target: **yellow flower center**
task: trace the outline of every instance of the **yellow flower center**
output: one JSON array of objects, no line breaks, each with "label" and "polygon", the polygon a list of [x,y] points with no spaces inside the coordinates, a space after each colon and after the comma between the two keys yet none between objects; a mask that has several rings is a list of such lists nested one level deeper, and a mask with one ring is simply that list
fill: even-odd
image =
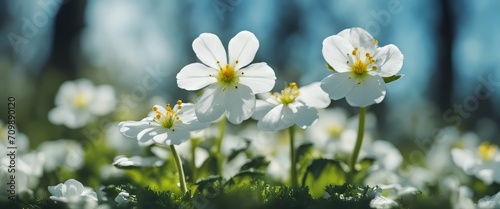
[{"label": "yellow flower center", "polygon": [[[354,48],[354,49],[351,53],[352,57],[348,58],[353,61],[351,68],[354,75],[358,77],[361,77],[367,74],[369,70],[376,70],[377,66],[375,65],[375,61],[371,55],[370,53],[366,52],[363,58],[358,48]],[[349,64],[349,61],[346,62]]]},{"label": "yellow flower center", "polygon": [[478,148],[478,152],[482,160],[487,161],[491,161],[495,155],[498,148],[497,146],[493,144],[489,144],[488,142],[482,142]]},{"label": "yellow flower center", "polygon": [[[164,115],[159,111],[157,107],[153,107],[153,111],[156,113],[155,120],[158,123],[165,128],[169,129],[173,127],[176,121],[180,120],[180,118],[177,114],[182,108],[182,101],[178,99],[177,103],[177,107],[176,109],[172,109],[170,105],[171,104],[167,104],[165,110],[166,110]],[[174,131],[173,128],[172,131]]]},{"label": "yellow flower center", "polygon": [[75,98],[74,99],[74,104],[79,108],[81,108],[87,105],[88,101],[87,100],[83,94],[77,94]]},{"label": "yellow flower center", "polygon": [[224,84],[228,85],[232,84],[236,84],[239,80],[235,69],[228,64],[227,63],[224,67],[220,67],[219,75],[218,77],[218,81]]},{"label": "yellow flower center", "polygon": [[330,136],[339,137],[343,130],[344,129],[340,126],[336,125],[332,125],[328,127],[327,128],[327,132],[328,132]]},{"label": "yellow flower center", "polygon": [[280,95],[276,93],[273,94],[280,102],[286,106],[287,105],[294,102],[297,97],[299,96],[300,92],[299,92],[297,84],[294,82],[290,82],[289,86],[287,88],[285,83],[285,89],[281,90],[281,95]]}]

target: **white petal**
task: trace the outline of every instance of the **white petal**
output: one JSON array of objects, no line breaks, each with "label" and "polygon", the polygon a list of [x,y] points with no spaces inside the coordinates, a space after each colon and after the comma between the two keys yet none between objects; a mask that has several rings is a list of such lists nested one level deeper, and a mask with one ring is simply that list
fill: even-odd
[{"label": "white petal", "polygon": [[295,122],[300,128],[304,129],[314,124],[318,120],[319,116],[318,112],[314,107],[310,107],[303,105],[298,107],[297,106],[297,111],[294,118]]},{"label": "white petal", "polygon": [[71,81],[66,81],[61,85],[55,98],[55,103],[57,106],[66,105],[72,105],[73,103],[74,96],[78,94],[78,89],[76,83]]},{"label": "white petal", "polygon": [[149,122],[151,119],[146,118],[141,121],[126,121],[119,123],[120,132],[124,134],[124,135],[128,137],[135,138],[141,142],[146,143],[153,139],[154,136],[165,131],[166,130],[162,127]]},{"label": "white petal", "polygon": [[345,72],[347,73],[335,73],[330,75],[324,79],[322,81],[320,86],[322,90],[326,92],[330,97],[331,99],[336,100],[340,99],[348,95],[354,87],[355,81],[350,72]]},{"label": "white petal", "polygon": [[226,52],[220,40],[216,35],[209,33],[202,33],[199,37],[194,40],[192,45],[193,49],[197,56],[200,61],[209,66],[215,69],[219,69],[219,66],[225,66],[227,63]]},{"label": "white petal", "polygon": [[267,131],[276,131],[285,129],[293,125],[294,123],[294,116],[295,118],[293,111],[288,107],[281,104],[275,107],[265,115],[263,119],[258,122],[258,127],[260,130]]},{"label": "white petal", "polygon": [[258,100],[256,100],[256,105],[254,113],[252,116],[253,119],[257,120],[261,120],[269,111],[275,107],[277,106],[275,105],[260,99]]},{"label": "white petal", "polygon": [[[248,31],[240,31],[235,37],[230,40],[229,45],[229,61],[230,65],[234,65],[234,69],[237,70],[251,63],[254,58],[257,51],[259,47],[259,42],[257,38],[256,38],[254,34]],[[238,61],[238,63],[235,62]]]},{"label": "white petal", "polygon": [[359,84],[356,83],[350,93],[346,97],[347,101],[351,106],[356,107],[366,107],[372,104],[379,103],[384,99],[386,93],[385,84],[381,77],[377,76],[368,76],[361,80]]},{"label": "white petal", "polygon": [[180,124],[179,122],[174,125],[181,124],[186,124],[182,128],[189,131],[194,131],[201,130],[207,128],[210,124],[210,122],[199,122],[196,116],[195,111],[195,105],[190,103],[183,103],[181,111],[178,114],[181,120]]},{"label": "white petal", "polygon": [[158,134],[154,135],[152,138],[152,140],[156,143],[161,144],[165,144],[170,145],[169,141],[171,140],[166,140],[170,137],[168,132],[170,131],[165,131],[165,132]]},{"label": "white petal", "polygon": [[385,77],[396,75],[400,70],[402,68],[403,62],[404,57],[400,50],[394,45],[390,44],[383,47],[379,48],[377,54],[375,58],[377,61],[377,63],[380,67],[380,76]]},{"label": "white petal", "polygon": [[168,132],[169,136],[169,139],[170,143],[166,145],[168,145],[173,144],[178,145],[186,141],[190,138],[190,132],[186,130],[181,127],[176,127],[174,131],[170,131]]},{"label": "white petal", "polygon": [[69,188],[74,188],[76,189],[76,193],[77,195],[81,195],[83,193],[84,189],[84,187],[82,183],[74,179],[68,179],[64,184]]},{"label": "white petal", "polygon": [[331,66],[338,72],[347,72],[352,70],[349,64],[347,64],[348,58],[348,53],[351,53],[354,48],[348,40],[342,37],[335,35],[325,38],[323,44],[322,52],[323,56],[327,63]]},{"label": "white petal", "polygon": [[225,109],[224,97],[224,93],[221,86],[217,84],[212,84],[207,87],[198,102],[196,103],[195,108],[196,116],[200,122],[211,122],[216,120],[224,113]]},{"label": "white petal", "polygon": [[238,71],[239,76],[239,83],[247,86],[251,89],[254,94],[257,94],[271,91],[275,84],[276,77],[274,71],[265,63],[256,63],[249,66]]},{"label": "white petal", "polygon": [[465,150],[456,148],[453,148],[451,151],[451,156],[453,161],[457,166],[461,168],[465,171],[470,169],[476,164],[475,161],[475,157],[473,153],[469,150]]},{"label": "white petal", "polygon": [[190,90],[198,90],[207,86],[213,83],[217,82],[217,78],[219,71],[213,68],[204,65],[199,63],[192,63],[182,68],[176,77],[178,86],[183,89]]},{"label": "white petal", "polygon": [[94,114],[100,116],[105,115],[113,111],[116,105],[115,92],[113,88],[109,85],[101,85],[95,89],[92,102],[90,105],[89,110]]},{"label": "white petal", "polygon": [[302,102],[308,106],[318,108],[324,108],[328,107],[331,102],[331,100],[328,94],[322,90],[320,86],[321,82],[314,82],[314,83],[304,86],[299,89],[300,94],[297,98],[297,101],[301,101]]},{"label": "white petal", "polygon": [[62,190],[63,184],[61,183],[57,184],[59,185],[53,186],[48,186],[48,191],[49,191],[51,195],[58,197],[62,197],[63,195]]},{"label": "white petal", "polygon": [[225,97],[226,111],[227,120],[233,124],[239,124],[245,120],[251,117],[254,111],[256,101],[255,97],[250,88],[244,85],[238,85],[237,88],[231,87],[227,87]]},{"label": "white petal", "polygon": [[346,39],[351,43],[353,47],[362,48],[366,50],[370,53],[374,53],[377,47],[378,47],[371,34],[368,33],[368,32],[361,28],[355,27],[357,28],[352,28],[346,29],[338,33],[338,35]]}]

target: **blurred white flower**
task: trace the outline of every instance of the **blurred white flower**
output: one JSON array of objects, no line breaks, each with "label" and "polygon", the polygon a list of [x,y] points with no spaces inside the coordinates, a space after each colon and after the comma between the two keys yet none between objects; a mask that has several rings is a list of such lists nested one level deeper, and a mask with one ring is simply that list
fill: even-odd
[{"label": "blurred white flower", "polygon": [[158,167],[163,165],[165,161],[161,159],[155,156],[156,157],[147,157],[137,156],[127,157],[123,156],[119,155],[121,156],[116,156],[113,163],[111,164],[119,168],[136,167]]},{"label": "blurred white flower", "polygon": [[480,179],[488,185],[494,183],[492,182],[500,183],[500,153],[497,146],[493,144],[489,144],[488,142],[483,142],[475,150],[471,150],[470,147],[463,148],[453,148],[451,151],[451,155],[453,160],[455,164],[461,168],[466,174],[470,175],[474,175]]},{"label": "blurred white flower", "polygon": [[348,117],[348,113],[344,109],[340,108],[334,108],[321,110],[323,109],[318,110],[320,116],[317,123],[306,130],[306,132],[309,137],[311,142],[324,151],[326,151],[329,149],[326,149],[332,142],[338,140],[342,132],[346,129]]},{"label": "blurred white flower", "polygon": [[496,208],[500,208],[500,192],[499,192],[492,196],[486,196],[478,200],[477,208],[486,209]]},{"label": "blurred white flower", "polygon": [[82,183],[74,179],[70,179],[65,182],[59,184],[55,186],[49,186],[48,189],[51,194],[50,199],[53,200],[63,202],[76,202],[83,198],[88,198],[92,200],[97,201],[97,195],[92,189],[88,187],[84,187]]},{"label": "blurred white flower", "polygon": [[257,100],[255,112],[252,117],[258,120],[258,129],[265,131],[277,131],[285,129],[295,124],[304,129],[315,123],[318,119],[318,112],[315,108],[325,108],[330,104],[330,100],[327,94],[322,91],[319,86],[319,82],[312,83],[299,89],[296,83],[291,82],[290,85],[279,93],[273,93],[265,100]]},{"label": "blurred white flower", "polygon": [[342,31],[335,35],[326,38],[323,42],[323,55],[328,64],[333,67],[336,72],[323,79],[320,87],[329,94],[331,99],[336,100],[346,97],[347,102],[352,106],[357,107],[365,107],[375,103],[380,103],[384,98],[386,94],[386,89],[383,77],[389,77],[397,74],[401,68],[403,63],[403,55],[397,47],[391,44],[383,47],[378,47],[377,41],[366,31],[360,28],[350,28]]},{"label": "blurred white flower", "polygon": [[129,197],[130,199],[130,195],[129,193],[125,191],[122,191],[116,196],[115,201],[118,203],[117,206],[122,206],[126,205],[130,202]]},{"label": "blurred white flower", "polygon": [[108,85],[95,86],[89,79],[79,79],[74,81],[67,81],[62,84],[56,96],[55,101],[56,107],[49,111],[48,116],[50,122],[57,125],[64,125],[70,128],[79,128],[84,126],[89,122],[95,119],[96,116],[102,116],[108,114],[115,108],[116,102],[114,89]]},{"label": "blurred white flower", "polygon": [[40,153],[46,158],[43,165],[45,170],[49,172],[54,170],[59,167],[63,167],[68,168],[72,170],[78,170],[83,166],[85,153],[81,145],[75,141],[71,140],[62,139],[54,141],[46,141],[39,145],[38,149]]},{"label": "blurred white flower", "polygon": [[265,63],[257,63],[249,65],[253,60],[259,47],[259,42],[253,33],[246,31],[242,31],[230,40],[228,50],[229,63],[227,61],[226,52],[220,40],[216,35],[208,33],[204,33],[194,40],[192,46],[195,53],[202,63],[193,63],[186,66],[176,75],[177,83],[180,88],[188,90],[197,90],[207,87],[196,105],[196,114],[201,122],[212,122],[216,120],[225,113],[228,121],[234,124],[238,124],[247,119],[253,114],[255,105],[255,94],[267,92],[271,90],[274,86],[276,77],[274,71]]},{"label": "blurred white flower", "polygon": [[370,201],[370,207],[378,209],[388,209],[396,207],[398,205],[395,201],[391,199],[380,195],[376,197]]},{"label": "blurred white flower", "polygon": [[399,168],[403,161],[403,158],[400,152],[392,143],[385,141],[381,140],[377,140],[372,143],[366,151],[366,157],[371,157],[375,159],[374,165],[378,168],[384,169],[386,170],[395,171]]},{"label": "blurred white flower", "polygon": [[119,123],[120,132],[121,132],[128,137],[133,137],[143,143],[147,143],[151,140],[159,144],[172,145],[170,144],[178,145],[186,141],[190,138],[190,132],[207,128],[211,124],[206,122],[199,122],[195,113],[194,105],[190,103],[183,103],[179,99],[177,103],[173,108],[168,103],[165,108],[156,104],[153,108],[155,115],[154,117],[147,117],[140,121],[126,121]]}]

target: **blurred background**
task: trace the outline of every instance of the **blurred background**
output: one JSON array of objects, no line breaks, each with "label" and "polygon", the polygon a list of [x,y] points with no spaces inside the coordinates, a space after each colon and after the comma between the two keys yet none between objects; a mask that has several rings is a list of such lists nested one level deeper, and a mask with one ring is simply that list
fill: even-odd
[{"label": "blurred background", "polygon": [[[114,86],[119,105],[129,111],[129,115],[115,115],[118,120],[139,119],[151,108],[150,102],[159,98],[164,101],[191,100],[195,95],[177,87],[175,76],[183,66],[198,61],[191,47],[192,41],[203,32],[217,34],[225,46],[234,35],[244,29],[254,33],[261,43],[254,62],[267,62],[277,73],[276,91],[282,89],[284,82],[295,81],[302,85],[321,80],[329,74],[321,53],[323,39],[349,27],[363,27],[379,40],[379,45],[396,44],[406,57],[401,72],[405,77],[388,85],[388,93],[385,101],[368,109],[378,117],[378,137],[400,144],[413,144],[432,135],[435,129],[446,126],[456,126],[460,129],[475,131],[484,140],[493,141],[499,139],[498,124],[500,113],[500,75],[498,62],[500,53],[499,1],[491,0],[474,1],[460,0],[388,0],[384,1],[356,0],[344,1],[268,0],[195,0],[173,1],[149,0],[144,1],[118,0],[40,0],[34,1],[0,0],[0,99],[0,109],[6,110],[7,96],[15,96],[17,103],[17,122],[19,129],[29,136],[32,147],[45,140],[59,138],[66,129],[48,123],[47,113],[54,105],[54,98],[59,87],[64,81],[87,78],[98,84],[108,84]],[[332,107],[343,107],[353,115],[358,110],[348,107],[345,99],[332,102]],[[6,111],[0,111],[0,120],[6,121]]]}]

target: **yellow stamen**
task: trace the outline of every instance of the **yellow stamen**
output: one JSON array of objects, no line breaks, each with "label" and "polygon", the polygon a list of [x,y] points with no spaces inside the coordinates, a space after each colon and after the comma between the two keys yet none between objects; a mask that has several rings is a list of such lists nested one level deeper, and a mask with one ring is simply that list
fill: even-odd
[{"label": "yellow stamen", "polygon": [[363,75],[366,71],[367,73],[367,65],[363,62],[360,60],[356,60],[353,65],[352,67],[352,71],[356,74],[359,75]]},{"label": "yellow stamen", "polygon": [[486,161],[491,161],[495,155],[498,148],[497,146],[493,144],[489,144],[488,142],[482,142],[478,148],[478,152],[481,158]]},{"label": "yellow stamen", "polygon": [[80,94],[76,95],[76,96],[74,100],[75,105],[80,108],[84,107],[85,105],[86,107],[87,102],[88,102],[84,95]]},{"label": "yellow stamen", "polygon": [[218,81],[223,83],[226,84],[235,84],[237,81],[238,83],[238,77],[236,74],[236,70],[233,68],[228,64],[226,64],[226,66],[220,68],[218,79]]},{"label": "yellow stamen", "polygon": [[294,102],[297,97],[299,96],[300,92],[298,91],[298,87],[296,83],[294,82],[290,82],[289,86],[287,88],[285,84],[285,89],[281,90],[281,98],[278,97],[282,104],[287,105]]}]

